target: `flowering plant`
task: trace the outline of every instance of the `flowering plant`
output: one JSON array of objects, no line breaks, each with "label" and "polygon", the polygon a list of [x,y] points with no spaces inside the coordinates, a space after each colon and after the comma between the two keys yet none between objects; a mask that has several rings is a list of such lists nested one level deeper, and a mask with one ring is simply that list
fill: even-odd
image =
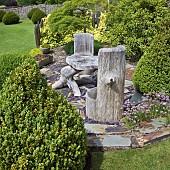
[{"label": "flowering plant", "polygon": [[125,101],[124,106],[124,111],[123,115],[125,116],[124,119],[127,125],[128,126],[133,129],[134,128],[141,125],[139,124],[143,121],[149,121],[154,118],[161,117],[166,117],[166,124],[169,124],[170,122],[170,100],[168,95],[165,94],[167,93],[157,93],[153,92],[149,94],[145,94],[143,97],[143,100],[136,105],[137,104],[133,103],[131,104],[129,99]]}]

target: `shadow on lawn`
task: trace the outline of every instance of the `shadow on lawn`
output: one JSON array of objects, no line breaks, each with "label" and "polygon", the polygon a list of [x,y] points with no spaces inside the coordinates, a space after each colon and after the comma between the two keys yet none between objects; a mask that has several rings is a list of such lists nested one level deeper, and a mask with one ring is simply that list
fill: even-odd
[{"label": "shadow on lawn", "polygon": [[103,155],[104,153],[102,143],[101,144],[101,139],[99,139],[101,138],[97,139],[97,143],[98,147],[88,147],[86,159],[86,164],[84,170],[100,170],[101,165],[103,161]]}]

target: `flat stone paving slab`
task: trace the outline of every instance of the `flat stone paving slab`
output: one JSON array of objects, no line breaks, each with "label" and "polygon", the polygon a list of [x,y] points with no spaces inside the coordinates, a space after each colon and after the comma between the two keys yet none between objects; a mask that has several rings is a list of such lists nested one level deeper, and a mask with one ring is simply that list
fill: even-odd
[{"label": "flat stone paving slab", "polygon": [[131,145],[131,141],[130,137],[123,137],[120,135],[95,135],[97,136],[92,136],[88,137],[88,142],[89,146],[106,147],[130,147]]},{"label": "flat stone paving slab", "polygon": [[130,130],[123,126],[117,125],[96,124],[85,123],[85,127],[88,138],[87,143],[88,141],[88,146],[91,147],[98,149],[99,148],[103,150],[114,149],[122,149],[131,148],[142,147],[148,144],[168,138],[170,138],[170,127],[166,126],[165,125],[165,119],[163,118],[157,118],[155,119],[154,119],[149,123],[144,122],[142,126],[144,127],[140,128],[136,128],[134,131]]}]

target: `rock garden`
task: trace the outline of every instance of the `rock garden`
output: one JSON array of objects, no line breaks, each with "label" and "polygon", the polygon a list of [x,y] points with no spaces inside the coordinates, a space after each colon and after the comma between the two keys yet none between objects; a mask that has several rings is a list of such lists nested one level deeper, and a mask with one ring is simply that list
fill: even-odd
[{"label": "rock garden", "polygon": [[[0,32],[5,33],[0,35],[3,42],[0,48],[0,84],[0,169],[79,169],[134,169],[135,165],[137,169],[148,169],[152,166],[144,158],[152,158],[148,151],[157,147],[163,150],[165,144],[161,142],[157,145],[153,143],[167,139],[167,144],[170,136],[170,45],[169,37],[170,33],[170,22],[168,1],[163,0],[159,2],[146,0],[134,1],[115,1],[108,3],[103,0],[98,4],[94,1],[88,2],[74,0],[65,2],[60,8],[56,8],[50,15],[37,8],[33,8],[27,15],[27,19],[21,21],[17,13],[0,10]],[[170,165],[168,161],[162,164],[161,157],[167,158],[170,152],[164,154],[160,151],[158,156],[156,151],[152,153],[156,157],[153,163],[154,169],[167,169]],[[128,164],[126,160],[129,153],[135,163]],[[4,48],[9,40],[10,47],[10,38],[17,43],[11,43],[11,49]],[[141,160],[136,159],[141,152],[147,151]],[[22,41],[20,37],[28,34],[31,38],[25,36]],[[111,161],[106,154],[113,155]],[[17,38],[10,33],[14,31]],[[120,161],[126,162],[124,166]],[[4,32],[9,30],[9,34]],[[126,150],[121,152],[116,150]]]}]

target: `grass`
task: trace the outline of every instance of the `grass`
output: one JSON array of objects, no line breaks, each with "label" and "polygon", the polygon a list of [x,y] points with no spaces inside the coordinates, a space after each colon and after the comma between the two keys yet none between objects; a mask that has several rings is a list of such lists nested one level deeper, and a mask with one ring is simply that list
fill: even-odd
[{"label": "grass", "polygon": [[9,25],[5,25],[2,23],[0,23],[0,53],[7,52],[28,52],[37,45],[35,44],[34,31],[34,25],[30,20],[26,19],[24,20],[19,20],[22,21],[18,24]]},{"label": "grass", "polygon": [[92,155],[91,162],[91,166],[90,170],[169,170],[170,168],[170,139],[167,140],[147,146],[143,148],[134,149],[126,150],[118,150],[102,152],[93,152]]}]

